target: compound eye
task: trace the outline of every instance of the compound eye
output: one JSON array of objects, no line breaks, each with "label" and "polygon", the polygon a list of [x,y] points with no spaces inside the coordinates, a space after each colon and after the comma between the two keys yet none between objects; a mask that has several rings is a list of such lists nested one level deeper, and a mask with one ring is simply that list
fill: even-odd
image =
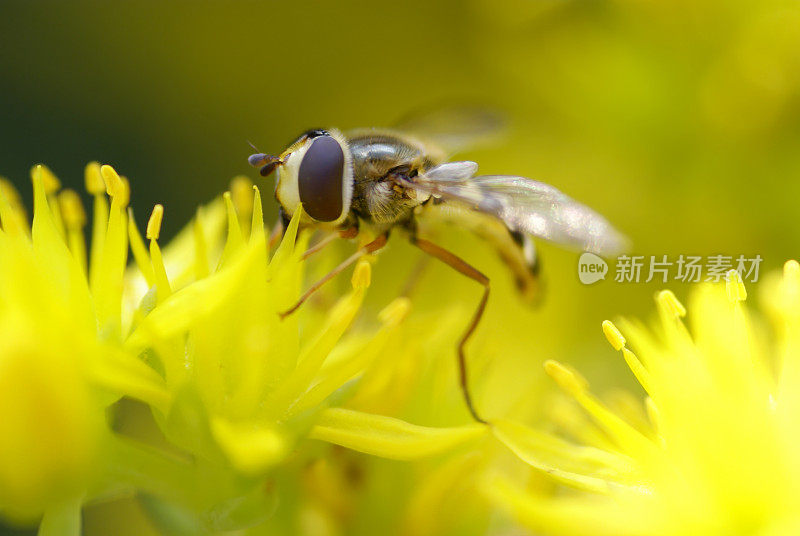
[{"label": "compound eye", "polygon": [[298,172],[298,182],[299,196],[305,211],[314,219],[321,222],[329,222],[337,220],[341,215],[344,208],[343,204],[345,155],[338,141],[329,135],[320,135],[312,139],[309,147],[303,156]]}]

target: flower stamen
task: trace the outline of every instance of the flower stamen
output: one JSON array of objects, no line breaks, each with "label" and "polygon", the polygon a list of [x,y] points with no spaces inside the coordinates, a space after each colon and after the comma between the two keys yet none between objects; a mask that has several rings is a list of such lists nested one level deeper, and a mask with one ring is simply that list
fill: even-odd
[{"label": "flower stamen", "polygon": [[351,281],[354,290],[361,290],[369,287],[371,280],[371,267],[368,261],[362,259],[356,266]]},{"label": "flower stamen", "polygon": [[146,239],[153,241],[157,241],[160,234],[160,230],[163,219],[164,210],[162,204],[156,204],[153,209],[146,228]]},{"label": "flower stamen", "polygon": [[573,396],[577,396],[585,392],[588,388],[588,381],[584,378],[575,370],[555,360],[547,360],[544,364],[545,372],[564,390]]},{"label": "flower stamen", "polygon": [[91,292],[96,293],[99,283],[101,256],[108,224],[109,212],[108,202],[100,164],[96,162],[91,162],[85,168],[84,177],[86,190],[94,197],[92,225],[92,232],[89,257],[89,279]]},{"label": "flower stamen", "polygon": [[664,313],[669,317],[676,319],[686,317],[686,310],[684,306],[677,298],[671,290],[661,290],[656,295],[656,301],[662,313]]},{"label": "flower stamen", "polygon": [[13,236],[28,235],[28,226],[26,213],[21,201],[21,197],[11,182],[1,177],[0,178],[0,220],[2,223],[2,230],[6,233]]},{"label": "flower stamen", "polygon": [[554,379],[556,383],[576,400],[612,438],[620,448],[632,455],[647,457],[652,455],[653,445],[645,436],[611,411],[588,391],[588,382],[576,371],[568,366],[553,360],[547,360],[544,365],[546,373]]},{"label": "flower stamen", "polygon": [[126,180],[119,176],[112,166],[104,165],[99,168],[107,191],[112,198],[111,208],[108,214],[108,224],[103,236],[103,242],[98,253],[99,259],[99,270],[92,282],[96,285],[92,290],[97,302],[96,310],[101,331],[106,337],[121,337],[121,303],[122,287],[119,283],[124,274],[127,258],[128,241],[127,222],[124,212],[130,197],[130,190]]},{"label": "flower stamen", "polygon": [[381,310],[378,315],[378,319],[383,323],[389,326],[395,326],[402,322],[408,315],[411,309],[411,300],[407,297],[398,297]]},{"label": "flower stamen", "polygon": [[150,258],[155,281],[158,303],[163,302],[172,292],[165,268],[161,251],[157,242],[160,232],[164,211],[163,205],[157,203],[153,209],[146,228],[146,237],[150,242]]},{"label": "flower stamen", "polygon": [[129,199],[129,192],[126,184],[123,180],[111,166],[107,165],[103,165],[100,169],[101,174],[105,184],[106,192],[112,199],[112,203],[116,202],[122,207],[127,206]]},{"label": "flower stamen", "polygon": [[38,163],[34,168],[39,170],[44,188],[45,192],[48,196],[57,193],[61,186],[59,179],[57,178],[47,166]]},{"label": "flower stamen", "polygon": [[87,270],[86,247],[83,233],[83,229],[87,221],[86,215],[83,206],[77,193],[70,189],[66,189],[59,194],[58,199],[66,229],[69,248],[78,263],[85,277]]},{"label": "flower stamen", "polygon": [[626,344],[626,341],[624,337],[617,327],[610,320],[605,320],[602,324],[603,331],[607,339],[613,348],[618,351],[624,348]]},{"label": "flower stamen", "polygon": [[735,304],[746,300],[747,294],[742,278],[738,271],[734,270],[729,270],[726,274],[726,290],[729,301]]},{"label": "flower stamen", "polygon": [[54,222],[61,236],[66,236],[65,228],[61,213],[61,208],[57,199],[57,194],[61,187],[61,182],[49,168],[42,164],[37,164],[31,171],[32,175],[35,170],[40,174],[45,193],[46,194]]},{"label": "flower stamen", "polygon": [[[797,304],[800,297],[800,264],[795,260],[790,260],[785,263],[783,268],[782,293],[785,297],[786,304]],[[795,309],[798,306],[794,305]]]},{"label": "flower stamen", "polygon": [[652,394],[650,374],[635,354],[630,350],[624,347],[622,351],[625,362],[641,386],[648,394]]},{"label": "flower stamen", "polygon": [[132,207],[128,207],[128,231],[130,247],[134,257],[134,260],[142,275],[149,286],[153,286],[155,283],[154,273],[148,251],[136,224]]}]

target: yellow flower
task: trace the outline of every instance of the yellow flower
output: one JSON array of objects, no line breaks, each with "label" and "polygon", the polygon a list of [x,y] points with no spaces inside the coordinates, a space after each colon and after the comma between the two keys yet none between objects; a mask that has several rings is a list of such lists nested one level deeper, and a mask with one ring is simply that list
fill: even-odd
[{"label": "yellow flower", "polygon": [[[92,271],[97,274],[91,286],[87,278],[82,233],[85,217],[73,191],[58,193],[59,181],[42,165],[32,169],[35,205],[33,223],[30,228],[16,192],[7,180],[0,183],[0,372],[0,513],[18,521],[30,519],[49,509],[60,510],[64,504],[79,503],[98,474],[97,458],[102,438],[104,407],[124,393],[157,404],[167,400],[156,373],[120,349],[119,311],[115,315],[112,304],[119,301],[124,265],[124,244],[120,241],[118,227],[127,194],[125,185],[113,202],[108,226],[102,226],[103,237],[94,241]],[[97,165],[87,167],[87,175],[104,189]]]},{"label": "yellow flower", "polygon": [[[138,492],[152,518],[165,530],[224,531],[260,525],[273,514],[278,496],[291,494],[297,460],[317,463],[320,440],[387,458],[416,459],[444,453],[487,433],[484,426],[429,427],[414,425],[383,412],[392,393],[378,388],[385,379],[379,372],[387,362],[404,362],[403,347],[392,344],[411,306],[405,297],[389,303],[376,319],[350,332],[370,283],[371,264],[365,259],[355,267],[350,291],[330,305],[305,307],[285,320],[279,316],[299,298],[309,232],[298,233],[299,210],[276,251],[270,255],[262,214],[260,192],[245,178],[234,179],[230,193],[200,209],[194,221],[162,250],[158,241],[165,210],[158,204],[153,210],[143,239],[128,207],[129,183],[112,168],[93,163],[86,168],[86,184],[95,201],[89,249],[82,238],[86,217],[75,192],[58,192],[60,182],[43,165],[32,171],[35,203],[31,227],[9,182],[0,185],[0,515],[20,522],[44,514],[40,534],[68,534],[80,531],[80,507],[88,502]],[[122,397],[136,399],[152,414],[151,433],[126,423],[123,412],[114,421],[106,418],[108,408]],[[135,263],[126,267],[129,247]],[[353,407],[341,407],[357,394]]]},{"label": "yellow flower", "polygon": [[[281,494],[280,466],[296,458],[315,460],[308,439],[325,441],[374,455],[399,459],[415,459],[445,452],[486,433],[480,425],[439,428],[419,426],[389,416],[335,406],[347,402],[386,360],[403,361],[402,348],[388,346],[411,306],[406,298],[395,299],[379,315],[379,326],[346,333],[358,314],[370,280],[370,262],[361,260],[352,276],[352,290],[322,311],[309,307],[282,320],[279,313],[288,309],[299,296],[309,233],[298,234],[299,216],[294,216],[277,251],[268,258],[259,190],[248,184],[249,197],[242,192],[243,179],[235,180],[232,191],[224,196],[228,229],[223,245],[195,243],[194,252],[220,250],[219,260],[196,259],[188,265],[204,276],[180,285],[181,276],[168,276],[156,241],[162,210],[157,208],[148,226],[149,254],[142,245],[134,247],[142,275],[152,266],[152,287],[133,316],[133,331],[124,344],[130,352],[144,356],[163,376],[173,400],[156,418],[169,443],[194,455],[195,471],[216,476],[215,486],[183,497],[158,479],[137,482],[137,486],[158,496],[174,508],[189,509],[201,518],[216,509],[226,509],[226,516],[216,515],[212,528],[225,530],[265,520],[273,495],[263,493],[265,477],[273,493]],[[194,240],[199,241],[206,233],[194,232]]]},{"label": "yellow flower", "polygon": [[[726,286],[699,286],[690,303],[691,330],[681,321],[686,311],[670,291],[657,294],[660,322],[654,334],[638,323],[624,322],[622,333],[610,321],[602,327],[612,346],[620,352],[647,395],[638,409],[628,398],[614,411],[589,392],[586,381],[570,368],[555,362],[546,363],[546,371],[592,417],[593,425],[573,418],[566,422],[570,433],[584,444],[575,444],[515,423],[500,423],[494,432],[524,460],[566,487],[555,497],[524,491],[503,476],[488,480],[485,492],[537,532],[556,534],[629,535],[797,534],[800,529],[800,459],[797,447],[800,431],[800,264],[787,262],[781,281],[762,284],[768,313],[773,321],[772,337],[764,324],[743,305],[747,294],[738,273],[729,271]],[[626,337],[638,353],[631,352]]]}]

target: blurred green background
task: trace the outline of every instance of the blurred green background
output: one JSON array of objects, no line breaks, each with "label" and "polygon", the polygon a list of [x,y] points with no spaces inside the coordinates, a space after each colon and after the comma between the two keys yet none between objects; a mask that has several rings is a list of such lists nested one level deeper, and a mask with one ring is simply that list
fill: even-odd
[{"label": "blurred green background", "polygon": [[[505,0],[366,2],[347,0],[336,2],[3,2],[0,6],[0,169],[29,197],[27,170],[37,161],[48,164],[67,186],[81,188],[83,167],[90,159],[112,164],[132,181],[132,199],[141,225],[155,202],[166,205],[165,235],[170,236],[193,215],[196,205],[217,195],[234,175],[245,173],[269,191],[246,162],[250,140],[267,153],[281,151],[300,131],[316,126],[387,126],[416,109],[452,102],[482,103],[508,115],[510,134],[500,144],[463,155],[480,162],[483,173],[516,173],[548,182],[599,210],[632,239],[635,255],[762,255],[762,274],[797,254],[800,238],[796,207],[800,192],[800,15],[797,2],[770,0],[635,1]],[[575,253],[543,245],[543,267],[548,287],[547,303],[537,311],[494,301],[477,353],[518,356],[495,364],[510,377],[526,366],[531,372],[518,381],[521,392],[541,375],[540,361],[552,357],[576,364],[596,383],[607,385],[630,382],[621,362],[606,346],[598,326],[603,319],[620,314],[648,316],[654,290],[668,286],[684,299],[689,286],[682,282],[621,284],[608,280],[589,287],[578,284]],[[480,290],[436,267],[426,279],[422,301],[475,303]],[[502,296],[512,285],[488,249],[456,233],[447,242],[496,279]],[[395,272],[409,250],[397,243],[376,270],[376,281],[397,280],[372,293],[378,308],[403,281]]]}]

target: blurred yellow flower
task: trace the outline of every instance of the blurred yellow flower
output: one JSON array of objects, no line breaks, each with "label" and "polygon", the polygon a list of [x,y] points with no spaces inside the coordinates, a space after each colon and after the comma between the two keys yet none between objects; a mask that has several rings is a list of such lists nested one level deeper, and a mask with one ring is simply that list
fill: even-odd
[{"label": "blurred yellow flower", "polygon": [[[14,188],[6,181],[0,183],[0,369],[0,513],[18,521],[34,518],[49,509],[60,510],[64,504],[79,504],[100,469],[96,458],[101,444],[104,407],[124,393],[161,405],[167,398],[157,375],[142,363],[121,350],[119,315],[110,305],[119,301],[124,267],[124,246],[116,229],[126,203],[127,187],[119,178],[116,185],[120,189],[111,206],[111,217],[102,237],[94,241],[93,257],[98,275],[91,286],[87,279],[82,233],[85,217],[74,192],[64,191],[57,197],[58,181],[44,165],[32,169],[35,205],[33,223],[30,228]],[[99,189],[106,191],[97,165],[87,167],[87,174]]]},{"label": "blurred yellow flower", "polygon": [[[762,284],[766,308],[773,321],[775,337],[765,336],[765,326],[744,307],[746,291],[737,271],[728,272],[726,285],[698,287],[690,304],[691,330],[681,320],[687,311],[669,290],[656,295],[660,320],[654,334],[638,323],[625,322],[621,332],[609,321],[602,326],[611,345],[621,353],[647,395],[642,408],[627,402],[614,411],[589,392],[586,381],[568,366],[548,361],[546,371],[592,417],[593,425],[573,418],[568,431],[583,441],[578,445],[515,423],[499,423],[494,433],[524,460],[565,486],[564,491],[552,497],[525,491],[504,477],[493,477],[486,483],[485,492],[534,530],[550,534],[634,535],[797,534],[800,529],[800,458],[797,448],[800,428],[800,264],[787,262],[782,279]],[[629,350],[626,336],[638,353]],[[648,418],[636,418],[637,411]]]}]

